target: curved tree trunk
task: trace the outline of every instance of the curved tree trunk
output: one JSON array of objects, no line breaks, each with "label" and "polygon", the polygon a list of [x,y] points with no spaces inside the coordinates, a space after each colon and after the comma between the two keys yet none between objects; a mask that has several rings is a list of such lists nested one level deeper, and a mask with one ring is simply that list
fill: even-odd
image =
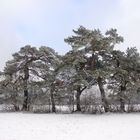
[{"label": "curved tree trunk", "polygon": [[80,85],[77,89],[76,100],[76,111],[81,111],[81,102],[80,98],[82,93],[87,87],[86,86],[81,89],[81,87]]},{"label": "curved tree trunk", "polygon": [[98,81],[97,79],[99,88],[101,95],[101,100],[103,104],[105,112],[108,112],[109,110],[109,106],[107,100],[105,96],[105,92],[103,86],[102,78],[100,77],[98,77]]}]

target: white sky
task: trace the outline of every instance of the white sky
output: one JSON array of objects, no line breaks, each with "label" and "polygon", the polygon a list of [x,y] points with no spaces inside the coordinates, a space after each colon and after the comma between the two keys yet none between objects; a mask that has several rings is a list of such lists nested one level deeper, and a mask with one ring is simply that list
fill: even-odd
[{"label": "white sky", "polygon": [[117,28],[120,35],[124,36],[125,40],[124,45],[117,46],[122,50],[129,46],[136,46],[140,50],[139,36],[140,32],[140,27],[139,29],[140,21],[140,0],[58,0],[60,1],[54,0],[0,0],[0,61],[0,69],[3,68],[6,61],[11,58],[11,54],[19,50],[19,48],[28,44],[38,47],[42,45],[48,46],[53,48],[60,53],[64,53],[71,48],[65,44],[63,40],[68,36],[72,34],[72,29],[78,28],[80,24],[91,29],[98,28],[104,31],[110,28]]}]

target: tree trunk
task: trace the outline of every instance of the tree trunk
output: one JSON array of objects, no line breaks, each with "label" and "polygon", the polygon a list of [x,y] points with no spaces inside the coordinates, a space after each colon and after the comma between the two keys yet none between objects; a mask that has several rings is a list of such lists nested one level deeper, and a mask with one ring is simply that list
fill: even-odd
[{"label": "tree trunk", "polygon": [[72,99],[72,112],[74,112],[75,106],[74,98],[74,94],[73,92]]},{"label": "tree trunk", "polygon": [[81,93],[80,87],[77,88],[76,101],[76,111],[81,111],[80,99]]},{"label": "tree trunk", "polygon": [[24,111],[28,111],[29,110],[28,105],[28,90],[24,90],[24,99],[23,106],[22,110]]},{"label": "tree trunk", "polygon": [[19,111],[20,110],[19,107],[20,106],[14,105],[14,107],[15,111]]},{"label": "tree trunk", "polygon": [[98,84],[101,95],[101,98],[105,112],[108,112],[109,110],[109,106],[105,96],[105,92],[103,86],[102,78],[100,77],[98,77]]},{"label": "tree trunk", "polygon": [[120,103],[120,108],[121,112],[125,112],[125,101],[123,96],[126,89],[126,86],[122,86],[121,84],[120,89],[119,97]]},{"label": "tree trunk", "polygon": [[25,66],[24,71],[24,97],[23,106],[22,110],[25,111],[29,111],[28,98],[29,98],[28,91],[28,83],[29,75],[29,71],[28,66]]},{"label": "tree trunk", "polygon": [[123,99],[121,97],[120,100],[120,106],[121,112],[125,112],[125,103]]},{"label": "tree trunk", "polygon": [[54,84],[52,84],[51,88],[51,92],[50,90],[51,94],[50,92],[51,100],[52,112],[55,113],[56,111],[55,103],[54,98],[54,93],[53,95],[54,91],[54,87],[55,89]]},{"label": "tree trunk", "polygon": [[18,91],[16,86],[13,86],[13,90],[15,93],[13,99],[13,103],[15,111],[19,111],[20,109],[18,103],[17,97],[18,95]]}]

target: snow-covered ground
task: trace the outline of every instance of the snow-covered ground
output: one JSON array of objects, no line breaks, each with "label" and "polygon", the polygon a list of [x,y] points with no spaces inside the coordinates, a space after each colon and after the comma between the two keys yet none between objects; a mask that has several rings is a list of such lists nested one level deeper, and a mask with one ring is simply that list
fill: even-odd
[{"label": "snow-covered ground", "polygon": [[0,140],[140,140],[140,114],[109,114],[95,115],[73,114],[36,114],[16,113],[0,113]]}]

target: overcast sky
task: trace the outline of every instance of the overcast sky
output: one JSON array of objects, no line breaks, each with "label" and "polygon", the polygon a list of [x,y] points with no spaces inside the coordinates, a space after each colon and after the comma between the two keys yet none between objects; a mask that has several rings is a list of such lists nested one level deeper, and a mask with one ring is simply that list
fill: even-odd
[{"label": "overcast sky", "polygon": [[4,66],[5,62],[10,58],[11,58],[11,54],[19,50],[19,48],[24,46],[28,44],[38,47],[42,45],[48,46],[53,48],[60,53],[64,53],[70,49],[68,45],[64,43],[64,38],[72,34],[72,29],[78,28],[80,24],[90,29],[99,28],[103,32],[108,29],[113,27],[118,29],[118,33],[125,37],[125,44],[118,46],[121,50],[125,50],[126,47],[135,46],[140,50],[139,36],[140,32],[140,0],[0,0],[0,67],[1,70]]}]

